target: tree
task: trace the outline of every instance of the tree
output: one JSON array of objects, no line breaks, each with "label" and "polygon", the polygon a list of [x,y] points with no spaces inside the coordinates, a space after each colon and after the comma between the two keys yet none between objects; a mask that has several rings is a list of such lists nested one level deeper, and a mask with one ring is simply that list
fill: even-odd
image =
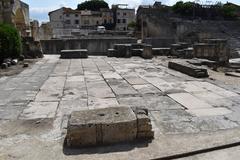
[{"label": "tree", "polygon": [[107,3],[103,0],[88,0],[90,1],[86,1],[80,4],[78,4],[77,10],[85,10],[98,11],[102,8],[109,8],[108,3]]},{"label": "tree", "polygon": [[0,62],[1,62],[6,58],[18,58],[22,52],[22,45],[21,38],[18,31],[17,30],[14,26],[7,24],[0,24]]},{"label": "tree", "polygon": [[222,15],[223,13],[224,18],[231,19],[233,19],[237,17],[237,11],[240,7],[236,5],[229,3],[227,3],[223,5],[221,9]]}]

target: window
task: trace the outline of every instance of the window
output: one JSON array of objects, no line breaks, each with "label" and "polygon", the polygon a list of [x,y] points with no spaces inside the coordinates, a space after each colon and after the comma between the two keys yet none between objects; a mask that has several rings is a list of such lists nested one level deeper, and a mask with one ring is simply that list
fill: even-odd
[{"label": "window", "polygon": [[122,14],[125,16],[128,14],[124,13]]},{"label": "window", "polygon": [[126,23],[126,19],[123,19],[122,22],[125,23]]},{"label": "window", "polygon": [[76,14],[75,13],[75,17],[78,17],[80,15]]},{"label": "window", "polygon": [[79,20],[75,20],[75,24],[79,24]]},{"label": "window", "polygon": [[117,11],[117,15],[120,15],[119,11],[118,13]]},{"label": "window", "polygon": [[84,24],[87,25],[89,24],[89,20],[84,20]]},{"label": "window", "polygon": [[105,18],[104,20],[104,24],[107,24],[107,20]]},{"label": "window", "polygon": [[66,20],[65,23],[67,24],[71,24],[71,21],[70,20]]},{"label": "window", "polygon": [[117,19],[117,23],[121,23],[120,19]]},{"label": "window", "polygon": [[96,21],[96,25],[99,25],[99,21]]},{"label": "window", "polygon": [[62,16],[58,17],[61,19],[62,19]]},{"label": "window", "polygon": [[66,17],[70,17],[70,15],[68,14],[66,14]]}]

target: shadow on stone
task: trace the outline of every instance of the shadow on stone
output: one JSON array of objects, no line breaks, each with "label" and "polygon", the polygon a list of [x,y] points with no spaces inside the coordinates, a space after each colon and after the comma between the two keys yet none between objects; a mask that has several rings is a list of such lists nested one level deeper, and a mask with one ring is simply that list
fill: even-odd
[{"label": "shadow on stone", "polygon": [[63,153],[68,156],[72,155],[89,154],[101,154],[117,152],[123,152],[130,151],[136,148],[143,148],[148,147],[149,143],[153,142],[151,141],[153,140],[137,140],[130,142],[124,143],[124,142],[116,144],[108,145],[93,146],[85,147],[77,148],[79,147],[72,148],[74,147],[68,147],[66,143],[66,139],[64,140],[63,149]]}]

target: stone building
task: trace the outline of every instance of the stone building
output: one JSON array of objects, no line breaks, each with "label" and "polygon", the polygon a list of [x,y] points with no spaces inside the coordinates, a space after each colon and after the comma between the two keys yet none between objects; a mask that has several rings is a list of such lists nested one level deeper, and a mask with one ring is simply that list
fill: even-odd
[{"label": "stone building", "polygon": [[25,37],[30,36],[31,33],[30,28],[29,8],[29,6],[25,3],[19,0],[1,0],[0,3],[0,23],[5,23],[14,24],[19,31],[21,35],[21,36]]},{"label": "stone building", "polygon": [[35,41],[39,41],[40,40],[39,35],[39,22],[36,20],[34,20],[30,22],[31,34],[31,38],[32,36]]},{"label": "stone building", "polygon": [[112,9],[114,11],[115,17],[114,15],[115,19],[115,25],[116,23],[115,29],[117,30],[121,30],[123,31],[128,30],[128,24],[132,22],[135,22],[135,9],[123,8],[118,7],[121,5],[114,5],[113,4]]},{"label": "stone building", "polygon": [[74,10],[70,8],[67,8],[63,7],[59,9],[51,12],[49,12],[50,22],[53,32],[53,36],[54,38],[65,37],[69,37],[70,38],[75,35],[84,35],[91,31],[96,30],[97,26],[106,26],[106,28],[113,25],[113,14],[111,10],[109,9],[102,9],[99,11],[82,10],[82,11],[78,10]]},{"label": "stone building", "polygon": [[46,23],[42,23],[39,29],[39,39],[42,40],[48,40],[52,39],[53,35],[53,33],[52,28],[50,22]]}]

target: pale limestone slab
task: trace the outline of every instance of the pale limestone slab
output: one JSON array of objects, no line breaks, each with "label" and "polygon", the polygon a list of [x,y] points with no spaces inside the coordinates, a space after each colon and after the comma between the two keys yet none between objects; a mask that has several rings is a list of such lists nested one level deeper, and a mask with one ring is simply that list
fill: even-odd
[{"label": "pale limestone slab", "polygon": [[86,75],[86,72],[84,76],[86,81],[104,81],[104,79],[100,74],[96,73],[87,73]]},{"label": "pale limestone slab", "polygon": [[27,108],[22,111],[24,112],[20,115],[20,119],[29,119],[27,120],[34,119],[39,119],[54,118],[56,114],[56,111],[58,107],[58,102],[32,102],[28,104]]},{"label": "pale limestone slab", "polygon": [[69,82],[84,82],[84,76],[68,76],[66,81]]},{"label": "pale limestone slab", "polygon": [[194,93],[193,95],[204,101],[205,101],[210,104],[216,107],[229,106],[233,106],[234,104],[234,102],[233,101],[229,99],[214,93],[210,91],[205,91],[207,92],[202,92]]},{"label": "pale limestone slab", "polygon": [[189,113],[194,115],[198,117],[214,116],[217,116],[224,115],[232,113],[232,111],[228,109],[224,108],[202,108],[200,109],[196,109],[188,110]]},{"label": "pale limestone slab", "polygon": [[108,82],[108,83],[112,89],[115,94],[119,96],[134,95],[138,94],[138,92],[129,84],[124,80],[115,80],[111,79],[106,81]]},{"label": "pale limestone slab", "polygon": [[87,86],[88,96],[100,98],[114,98],[115,96],[112,91],[110,87],[109,87],[105,81],[89,81],[91,82],[87,82]]},{"label": "pale limestone slab", "polygon": [[118,73],[114,72],[103,72],[102,74],[105,79],[122,79],[122,78]]},{"label": "pale limestone slab", "polygon": [[211,105],[199,99],[188,93],[175,93],[173,94],[169,94],[168,96],[182,105],[186,108],[190,110],[190,109],[194,109],[209,108],[214,108]]},{"label": "pale limestone slab", "polygon": [[129,83],[132,85],[139,85],[148,84],[148,82],[137,76],[124,76],[124,77],[128,82]]},{"label": "pale limestone slab", "polygon": [[62,89],[64,85],[66,78],[64,77],[49,77],[45,82],[41,88],[40,90],[51,90]]},{"label": "pale limestone slab", "polygon": [[223,88],[217,86],[208,82],[193,82],[194,84],[202,87],[219,95],[226,97],[230,97],[239,96],[237,93],[229,91]]},{"label": "pale limestone slab", "polygon": [[61,99],[63,92],[64,85],[66,77],[50,77],[49,78],[44,84],[38,93],[35,99],[35,101],[59,101]]},{"label": "pale limestone slab", "polygon": [[140,94],[154,94],[161,93],[161,91],[152,85],[150,84],[146,84],[142,85],[133,85],[133,88],[137,90]]},{"label": "pale limestone slab", "polygon": [[208,91],[200,86],[202,85],[196,85],[193,83],[192,82],[192,81],[189,82],[184,82],[183,85],[185,88],[184,89],[185,91],[193,93],[198,92],[203,92]]},{"label": "pale limestone slab", "polygon": [[58,111],[58,115],[69,115],[74,111],[78,111],[90,109],[88,107],[87,101],[89,100],[85,99],[74,99],[76,100],[65,101],[61,101],[59,105]]},{"label": "pale limestone slab", "polygon": [[119,105],[119,104],[116,98],[102,98],[88,97],[88,105],[89,109],[95,109],[106,108]]}]

